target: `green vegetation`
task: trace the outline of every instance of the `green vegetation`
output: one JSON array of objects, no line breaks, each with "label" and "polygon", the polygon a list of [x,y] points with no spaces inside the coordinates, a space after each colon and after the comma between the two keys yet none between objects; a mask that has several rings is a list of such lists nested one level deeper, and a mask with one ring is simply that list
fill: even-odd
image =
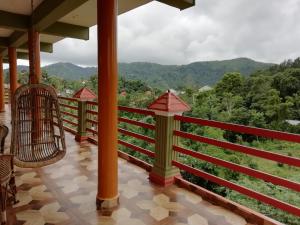
[{"label": "green vegetation", "polygon": [[[121,77],[132,80],[141,80],[145,82],[153,88],[159,88],[164,90],[170,88],[178,89],[181,85],[188,86],[196,86],[213,85],[222,78],[223,74],[227,72],[239,72],[244,75],[248,76],[255,71],[261,69],[265,69],[272,65],[272,64],[258,62],[245,58],[237,58],[237,59],[218,61],[197,62],[186,65],[163,65],[145,62],[127,63],[119,63],[119,72]],[[70,63],[62,63],[60,62],[41,68],[51,76],[58,76],[66,80],[74,81],[81,80],[87,80],[98,71],[96,67],[88,67],[84,68]],[[18,71],[28,71],[28,67],[24,66],[19,66]]]},{"label": "green vegetation", "polygon": [[[193,64],[176,68],[178,74],[174,75],[170,72],[172,66],[165,66],[150,64],[146,67],[141,64],[136,64],[131,73],[127,72],[127,76],[120,76],[119,85],[119,104],[126,106],[145,108],[165,90],[157,88],[169,86],[175,87],[183,99],[191,105],[192,111],[185,114],[189,116],[234,123],[295,133],[300,133],[300,125],[291,125],[286,120],[300,120],[300,58],[293,61],[289,60],[279,65],[274,65],[268,68],[255,71],[247,70],[250,76],[246,73],[232,72],[225,73],[223,78],[219,80],[211,90],[199,91],[199,84],[203,82],[205,76],[199,76],[198,81],[191,79],[191,83],[178,75],[184,73],[186,78],[189,70],[195,74],[202,73],[200,69],[197,73],[192,69]],[[204,144],[186,139],[182,139],[180,143],[183,147],[225,160],[295,181],[300,183],[300,168],[291,166]],[[289,190],[209,163],[186,156],[179,159],[187,164],[230,181],[294,205],[300,207],[300,194],[294,191]],[[253,147],[281,154],[300,158],[300,148],[299,144],[273,140],[255,136],[237,133],[183,123],[181,128],[183,131]],[[197,184],[239,203],[262,213],[286,224],[295,225],[300,224],[299,218],[270,206],[244,196],[236,192],[182,171],[183,177]],[[92,76],[87,80],[72,81],[63,79],[59,76],[50,76],[44,71],[43,76],[43,82],[52,85],[63,95],[68,95],[65,90],[77,90],[85,85],[97,93],[97,76]],[[119,135],[121,139],[154,152],[153,145],[124,135]],[[136,126],[120,123],[120,127],[142,134],[153,137],[153,132]],[[154,124],[153,118],[122,112],[121,116]],[[124,151],[150,163],[153,161],[141,154],[124,147],[119,147]],[[18,77],[20,82],[26,82],[26,75]],[[241,62],[236,62],[236,69],[245,59],[240,58]],[[223,64],[225,72],[231,69]],[[142,78],[143,82],[138,79],[129,79],[129,77]],[[223,67],[221,62],[214,69]],[[245,60],[245,69],[249,61]],[[146,69],[140,71],[139,67]],[[158,74],[152,78],[152,74]],[[174,82],[171,86],[168,82]],[[230,71],[238,71],[234,69]],[[219,79],[215,77],[211,79]]]}]

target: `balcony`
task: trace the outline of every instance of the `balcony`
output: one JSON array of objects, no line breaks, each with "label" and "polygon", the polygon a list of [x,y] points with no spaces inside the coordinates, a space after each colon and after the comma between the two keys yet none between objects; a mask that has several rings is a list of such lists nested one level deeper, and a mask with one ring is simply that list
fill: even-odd
[{"label": "balcony", "polygon": [[[70,224],[74,225],[91,224],[141,224],[178,224],[182,225],[186,224],[190,225],[197,224],[214,224],[218,225],[227,224],[238,225],[247,224],[246,220],[241,216],[229,210],[205,200],[201,196],[175,185],[166,188],[150,183],[148,179],[148,172],[144,169],[125,160],[119,157],[119,178],[120,200],[121,204],[117,210],[107,215],[102,215],[96,210],[95,199],[97,183],[97,147],[93,144],[86,142],[79,143],[74,140],[74,135],[66,131],[67,148],[68,150],[67,156],[61,161],[54,165],[39,169],[26,169],[16,168],[16,180],[18,192],[17,196],[18,204],[10,206],[7,213],[8,217],[8,224],[44,225],[45,224]],[[0,121],[10,127],[10,116],[9,107],[7,104],[6,112],[0,114]],[[5,147],[9,149],[9,136]]]}]

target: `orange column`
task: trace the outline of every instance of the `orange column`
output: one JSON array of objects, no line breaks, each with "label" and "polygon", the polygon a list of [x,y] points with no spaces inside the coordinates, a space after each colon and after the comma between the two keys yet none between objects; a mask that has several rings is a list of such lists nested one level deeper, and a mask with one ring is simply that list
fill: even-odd
[{"label": "orange column", "polygon": [[30,28],[28,32],[28,41],[29,61],[29,71],[30,69],[29,78],[29,83],[34,84],[40,83],[41,77],[40,58],[40,36],[38,32],[33,28]]},{"label": "orange column", "polygon": [[5,110],[5,98],[4,81],[3,64],[3,59],[1,55],[0,56],[0,112],[4,112]]},{"label": "orange column", "polygon": [[8,48],[9,64],[10,80],[10,84],[11,98],[13,94],[14,93],[18,86],[17,73],[17,55],[16,48],[14,47],[10,47]]},{"label": "orange column", "polygon": [[97,206],[99,210],[109,210],[117,206],[119,197],[118,192],[118,155],[117,150],[118,146],[117,141],[118,136],[117,127],[117,94],[118,78],[117,55],[117,0],[97,0],[98,28],[98,85],[99,105],[98,116],[99,120],[98,129],[98,183]]}]

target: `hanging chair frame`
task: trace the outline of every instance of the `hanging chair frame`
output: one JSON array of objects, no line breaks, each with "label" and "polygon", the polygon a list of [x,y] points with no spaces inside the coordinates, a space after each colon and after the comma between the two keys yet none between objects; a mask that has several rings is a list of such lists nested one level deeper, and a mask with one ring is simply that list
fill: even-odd
[{"label": "hanging chair frame", "polygon": [[62,159],[66,153],[66,148],[63,124],[60,111],[58,98],[55,89],[44,84],[28,84],[18,88],[13,95],[11,105],[12,103],[12,127],[11,152],[14,156],[14,164],[19,167],[26,168],[38,168],[52,164]]}]

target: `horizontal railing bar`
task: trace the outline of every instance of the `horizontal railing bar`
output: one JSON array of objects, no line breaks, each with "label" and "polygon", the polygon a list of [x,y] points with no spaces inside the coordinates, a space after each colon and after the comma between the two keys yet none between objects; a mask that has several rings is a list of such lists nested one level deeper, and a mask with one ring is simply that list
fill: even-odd
[{"label": "horizontal railing bar", "polygon": [[218,140],[211,138],[201,136],[188,133],[180,131],[174,131],[174,135],[184,138],[185,138],[215,146],[222,148],[240,152],[247,154],[274,161],[284,163],[286,164],[295,166],[300,167],[300,159],[275,153],[269,152],[267,151],[241,145],[223,141]]},{"label": "horizontal railing bar", "polygon": [[98,112],[96,111],[90,110],[86,110],[86,114],[87,113],[94,115],[98,115]]},{"label": "horizontal railing bar", "polygon": [[121,140],[118,140],[118,142],[119,144],[132,149],[133,150],[139,152],[148,156],[152,158],[156,157],[155,156],[155,153],[148,150],[132,144]]},{"label": "horizontal railing bar", "polygon": [[118,128],[118,132],[125,135],[137,138],[138,139],[140,139],[150,143],[153,143],[154,145],[155,141],[153,138],[143,135],[130,131],[126,130],[127,129]]},{"label": "horizontal railing bar", "polygon": [[198,159],[206,161],[226,168],[243,173],[250,176],[278,185],[300,192],[300,183],[295,182],[266,173],[256,170],[243,166],[223,160],[204,154],[190,150],[182,148],[177,146],[173,146],[174,151],[187,155],[194,157]]},{"label": "horizontal railing bar", "polygon": [[78,123],[73,122],[67,119],[63,118],[62,120],[65,122],[74,126],[78,126]]},{"label": "horizontal railing bar", "polygon": [[249,134],[264,137],[293,142],[300,143],[300,135],[284,132],[271,130],[267,129],[251,127],[247,126],[229,123],[210,120],[207,120],[198,118],[190,117],[175,115],[175,120],[177,120],[183,122],[198,124],[198,125],[219,128],[224,130],[228,130],[236,132]]},{"label": "horizontal railing bar", "polygon": [[58,99],[69,101],[74,102],[78,102],[78,99],[74,98],[65,97],[59,96]]},{"label": "horizontal railing bar", "polygon": [[[63,125],[64,130],[65,130],[73,134],[74,134],[78,133],[73,129]],[[59,126],[57,122],[55,122],[53,123],[57,126]]]},{"label": "horizontal railing bar", "polygon": [[95,130],[88,128],[86,128],[86,130],[94,134],[98,134],[99,133]]},{"label": "horizontal railing bar", "polygon": [[87,122],[94,124],[98,124],[98,121],[90,119],[86,119]]},{"label": "horizontal railing bar", "polygon": [[239,185],[223,179],[208,173],[199,170],[186,165],[176,161],[173,161],[172,164],[173,165],[179,168],[179,169],[195,175],[228,188],[236,191],[240,193],[248,196],[270,205],[274,206],[276,208],[284,210],[297,216],[300,216],[300,208],[273,198],[245,187]]},{"label": "horizontal railing bar", "polygon": [[155,126],[151,124],[137,121],[136,120],[128,119],[123,117],[119,117],[118,120],[120,122],[128,123],[134,125],[142,127],[148,129],[155,130]]},{"label": "horizontal railing bar", "polygon": [[60,111],[61,113],[62,114],[72,117],[76,119],[78,119],[78,116],[73,114],[69,112],[63,111],[62,110]]},{"label": "horizontal railing bar", "polygon": [[98,106],[98,102],[92,101],[87,101],[86,103],[89,105]]},{"label": "horizontal railing bar", "polygon": [[78,107],[76,106],[71,106],[63,103],[59,103],[60,106],[72,109],[77,110],[78,110]]},{"label": "horizontal railing bar", "polygon": [[136,108],[127,107],[123,106],[119,106],[118,109],[118,110],[123,111],[135,113],[140,114],[154,116],[155,114],[154,112],[149,110]]}]

